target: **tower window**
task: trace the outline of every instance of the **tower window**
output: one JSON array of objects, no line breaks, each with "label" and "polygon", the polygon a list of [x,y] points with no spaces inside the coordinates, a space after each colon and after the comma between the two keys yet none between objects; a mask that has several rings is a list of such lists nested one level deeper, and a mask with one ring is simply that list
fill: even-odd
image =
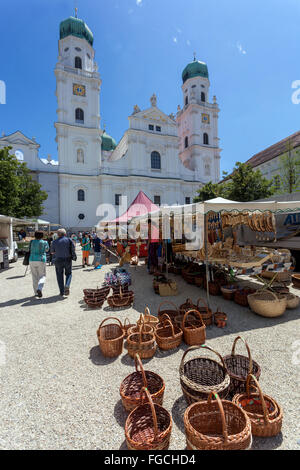
[{"label": "tower window", "polygon": [[153,151],[151,154],[151,169],[161,169],[161,158],[160,154],[157,151]]},{"label": "tower window", "polygon": [[157,132],[161,132],[161,127],[160,126],[156,126],[156,130]]},{"label": "tower window", "polygon": [[160,206],[161,202],[161,197],[158,195],[154,195],[154,204]]},{"label": "tower window", "polygon": [[75,121],[78,123],[84,123],[84,111],[80,108],[76,108],[75,113]]},{"label": "tower window", "polygon": [[201,92],[201,101],[204,102],[206,101],[205,93],[203,92]]},{"label": "tower window", "polygon": [[209,138],[207,133],[204,133],[203,136],[203,144],[208,145],[209,143]]},{"label": "tower window", "polygon": [[185,105],[188,105],[188,96],[186,96],[185,99]]},{"label": "tower window", "polygon": [[154,129],[154,125],[149,124],[148,129],[149,127],[149,130],[153,131]]},{"label": "tower window", "polygon": [[81,48],[77,47],[75,47],[75,50],[79,52],[81,51]]},{"label": "tower window", "polygon": [[118,206],[120,205],[122,195],[120,194],[115,194],[115,205]]},{"label": "tower window", "polygon": [[188,149],[189,144],[188,140],[188,136],[186,136],[185,139],[184,144],[186,149],[187,147]]},{"label": "tower window", "polygon": [[76,58],[75,56],[75,68],[80,69],[82,69],[82,60],[81,58],[77,56]]},{"label": "tower window", "polygon": [[79,191],[78,189],[77,196],[78,201],[85,201],[85,194],[84,190],[80,189]]}]

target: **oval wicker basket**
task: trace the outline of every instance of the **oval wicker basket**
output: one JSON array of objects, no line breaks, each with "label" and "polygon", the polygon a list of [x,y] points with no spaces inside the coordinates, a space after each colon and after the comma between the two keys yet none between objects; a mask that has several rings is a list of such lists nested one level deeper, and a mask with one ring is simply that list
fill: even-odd
[{"label": "oval wicker basket", "polygon": [[[202,319],[205,325],[206,326],[210,326],[213,322],[213,314],[211,309],[209,309],[207,304],[205,300],[201,298],[199,298],[197,302],[197,306],[196,309],[200,312],[201,316]],[[203,305],[201,308],[198,304],[203,303]]]},{"label": "oval wicker basket", "polygon": [[[179,369],[181,388],[188,404],[207,399],[207,398],[211,392],[219,394],[223,399],[227,396],[230,383],[230,377],[228,373],[223,359],[221,355],[208,346],[203,345],[201,346],[193,346],[187,349],[183,355]],[[184,363],[185,358],[188,353],[198,349],[206,349],[214,353],[219,357],[221,364],[204,356],[194,358]]]},{"label": "oval wicker basket", "polygon": [[141,325],[139,333],[133,333],[128,336],[127,341],[126,347],[130,356],[134,358],[135,354],[139,354],[141,359],[145,359],[152,358],[156,351],[156,346],[155,337],[154,333],[142,333],[142,327]]},{"label": "oval wicker basket", "polygon": [[[260,386],[255,376],[249,374],[246,385],[246,393],[242,394],[238,394],[234,396],[232,401],[242,409],[245,411],[250,420],[251,424],[252,435],[260,437],[270,437],[278,435],[281,431],[283,418],[283,414],[282,409],[275,400],[271,397],[262,393]],[[250,381],[254,381],[257,388],[257,392],[249,392],[249,387]]]},{"label": "oval wicker basket", "polygon": [[[179,315],[179,311],[175,304],[173,302],[169,301],[164,301],[162,302],[161,302],[158,308],[158,318],[160,322],[164,314],[166,314],[174,324],[175,317]],[[163,305],[167,305],[173,307],[172,309],[168,308],[164,308],[162,311],[161,308]]]},{"label": "oval wicker basket", "polygon": [[221,291],[224,298],[224,299],[228,300],[232,300],[234,299],[234,295],[238,288],[237,286],[229,285],[228,286],[224,285],[226,286],[221,286]]},{"label": "oval wicker basket", "polygon": [[184,315],[187,311],[191,310],[195,310],[197,309],[197,305],[193,304],[192,300],[188,298],[185,303],[181,304],[179,308],[179,313],[180,315]]},{"label": "oval wicker basket", "polygon": [[125,436],[127,444],[129,450],[168,450],[172,427],[172,419],[170,414],[166,409],[159,405],[154,403],[147,389],[142,389],[146,394],[148,403],[140,405],[133,410],[129,415],[125,424]]},{"label": "oval wicker basket", "polygon": [[229,401],[220,399],[217,393],[214,394],[216,401],[212,401],[213,392],[208,396],[208,400],[195,403],[190,405],[185,412],[184,416],[184,420],[187,448],[189,450],[245,450],[250,449],[252,445],[251,426],[249,418],[241,408]]},{"label": "oval wicker basket", "polygon": [[148,307],[145,307],[145,309],[144,313],[140,315],[140,319],[137,321],[137,325],[139,326],[143,323],[150,326],[154,329],[156,329],[155,328],[159,322],[159,319],[155,316],[150,314],[150,311]]},{"label": "oval wicker basket", "polygon": [[287,309],[294,309],[298,307],[300,302],[300,298],[297,296],[291,293],[287,293],[289,294],[283,294],[283,296],[285,296],[287,300]]},{"label": "oval wicker basket", "polygon": [[[184,340],[185,343],[190,346],[197,345],[201,345],[205,343],[206,339],[206,327],[200,313],[196,310],[190,310],[185,313],[182,323],[182,328]],[[197,316],[199,316],[200,324],[196,325],[194,324],[190,324],[186,323],[186,318],[192,313]]]},{"label": "oval wicker basket", "polygon": [[266,291],[258,293],[248,295],[248,302],[251,310],[260,315],[264,317],[277,317],[283,315],[286,309],[287,305],[287,301],[286,297],[278,298],[272,291],[264,292]]},{"label": "oval wicker basket", "polygon": [[[145,371],[138,353],[135,356],[135,364],[136,372],[129,374],[122,382],[120,388],[120,394],[122,401],[122,403],[126,411],[131,411],[143,403],[142,391],[143,387],[147,388],[154,403],[161,405],[163,404],[163,399],[165,388],[164,380],[157,374],[151,371]],[[139,365],[140,370],[137,369]]]},{"label": "oval wicker basket", "polygon": [[249,306],[248,299],[248,295],[257,292],[253,289],[249,288],[243,288],[237,290],[234,295],[234,302],[242,306],[247,307]]},{"label": "oval wicker basket", "polygon": [[[251,352],[247,342],[240,336],[237,336],[233,343],[231,354],[223,357],[227,370],[230,376],[230,384],[228,392],[229,398],[238,393],[246,393],[246,387],[247,377],[252,374],[259,380],[261,373],[261,369],[258,363],[252,359]],[[239,355],[235,354],[236,345],[239,340],[243,342],[248,352],[248,356]]]},{"label": "oval wicker basket", "polygon": [[120,290],[119,294],[114,294],[106,299],[108,303],[111,308],[115,308],[124,307],[132,305],[132,304],[134,300],[134,292],[132,291],[124,292],[124,293]]},{"label": "oval wicker basket", "polygon": [[[164,319],[162,326],[158,326],[155,331],[156,342],[159,348],[163,350],[169,350],[177,348],[181,344],[182,340],[183,332],[179,327],[173,325],[170,319]],[[165,314],[166,318],[168,316]]]},{"label": "oval wicker basket", "polygon": [[[100,349],[102,353],[105,357],[115,357],[119,356],[122,352],[123,348],[123,341],[125,333],[124,334],[123,326],[119,319],[114,317],[108,317],[102,321],[97,331],[98,340]],[[105,321],[110,320],[116,320],[119,324],[112,323],[104,325]]]}]

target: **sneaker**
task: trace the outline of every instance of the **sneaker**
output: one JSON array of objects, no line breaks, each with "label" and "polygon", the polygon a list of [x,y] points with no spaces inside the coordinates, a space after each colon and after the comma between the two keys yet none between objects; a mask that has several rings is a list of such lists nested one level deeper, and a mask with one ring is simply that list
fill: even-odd
[{"label": "sneaker", "polygon": [[37,295],[40,299],[42,296],[42,292],[39,288],[37,291]]},{"label": "sneaker", "polygon": [[70,291],[70,288],[69,287],[65,287],[65,290],[64,295],[67,295],[65,296],[69,295]]}]

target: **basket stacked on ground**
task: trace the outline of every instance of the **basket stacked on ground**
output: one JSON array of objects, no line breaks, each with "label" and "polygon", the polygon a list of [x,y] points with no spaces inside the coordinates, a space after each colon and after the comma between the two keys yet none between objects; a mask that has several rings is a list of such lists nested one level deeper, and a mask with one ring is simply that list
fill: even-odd
[{"label": "basket stacked on ground", "polygon": [[277,295],[270,291],[265,291],[261,292],[258,292],[248,295],[248,302],[251,310],[260,315],[264,317],[276,317],[280,316],[285,312],[287,305],[287,299],[285,296],[281,297]]},{"label": "basket stacked on ground", "polygon": [[[123,348],[124,331],[123,326],[119,319],[114,317],[108,317],[102,321],[97,331],[98,340],[100,349],[102,353],[105,357],[115,357],[119,356],[122,352]],[[104,325],[108,320],[116,320],[119,324],[112,323]]]},{"label": "basket stacked on ground", "polygon": [[[186,344],[191,346],[204,344],[206,339],[206,327],[204,323],[200,313],[196,310],[190,310],[185,313],[182,323],[182,328],[184,340]],[[199,318],[199,324],[187,323],[186,321],[190,313]]]},{"label": "basket stacked on ground", "polygon": [[153,327],[153,331],[157,325],[159,321],[159,319],[155,316],[153,314],[152,316],[148,307],[146,307],[144,313],[140,315],[140,319],[136,322],[139,327],[142,323],[143,324]]},{"label": "basket stacked on ground", "polygon": [[110,287],[108,286],[103,288],[97,289],[85,289],[83,290],[84,296],[84,302],[91,308],[101,308],[107,297],[110,291]]},{"label": "basket stacked on ground", "polygon": [[[276,401],[271,397],[262,393],[260,386],[255,376],[249,374],[246,384],[246,393],[234,395],[232,402],[245,411],[251,422],[252,435],[260,437],[270,437],[278,435],[281,431],[282,426],[283,414],[282,409]],[[257,392],[249,392],[250,385],[250,381],[254,381],[257,388]]]},{"label": "basket stacked on ground", "polygon": [[[190,405],[185,412],[184,416],[184,420],[187,448],[189,450],[246,450],[251,448],[252,442],[251,427],[250,420],[245,412],[238,406],[229,401],[220,399],[217,393],[210,393],[208,397],[207,401],[201,401]],[[213,394],[217,401],[212,401]]]},{"label": "basket stacked on ground", "polygon": [[181,344],[182,340],[183,331],[177,326],[173,325],[169,317],[165,314],[163,318],[161,324],[160,322],[156,328],[155,333],[156,342],[159,348],[163,350],[169,350],[177,348]]},{"label": "basket stacked on ground", "polygon": [[143,391],[146,395],[148,403],[145,403],[135,408],[129,415],[125,424],[125,434],[127,445],[129,450],[164,450],[168,449],[169,445],[172,427],[172,419],[170,413],[160,405],[154,403],[148,390],[143,387]]},{"label": "basket stacked on ground", "polygon": [[227,315],[225,312],[221,312],[218,307],[216,312],[214,314],[214,324],[218,327],[222,327],[222,328],[226,326],[227,322]]},{"label": "basket stacked on ground", "polygon": [[[241,393],[246,393],[246,386],[247,378],[249,374],[253,374],[258,381],[261,374],[261,369],[258,363],[253,360],[250,349],[246,341],[240,336],[235,338],[233,344],[231,354],[223,357],[227,370],[230,376],[229,396],[232,398],[234,394]],[[235,354],[236,344],[239,340],[243,342],[248,352],[248,356],[239,355]]]},{"label": "basket stacked on ground", "polygon": [[[154,403],[161,405],[163,404],[163,399],[165,388],[164,380],[157,374],[151,371],[145,371],[138,353],[135,356],[135,364],[136,372],[129,374],[122,382],[120,388],[120,394],[125,410],[130,412],[138,406],[142,404],[143,400],[143,396],[142,391],[143,387],[147,388]],[[140,370],[137,369],[139,365]]]},{"label": "basket stacked on ground", "polygon": [[[183,355],[179,369],[181,388],[186,400],[188,404],[207,399],[207,398],[211,392],[219,394],[223,399],[227,396],[230,383],[230,378],[222,357],[219,353],[207,346],[203,345],[204,346],[191,346]],[[187,354],[198,349],[202,350],[205,349],[211,351],[219,357],[221,364],[207,357],[202,356],[191,359],[185,363],[184,361]]]},{"label": "basket stacked on ground", "polygon": [[136,354],[140,354],[139,355],[141,359],[145,359],[152,358],[156,351],[156,346],[155,337],[154,333],[147,333],[143,332],[143,325],[140,325],[140,331],[137,333],[132,333],[128,336],[126,345],[129,355],[134,358]]},{"label": "basket stacked on ground", "polygon": [[[200,312],[201,316],[202,319],[206,327],[211,325],[213,322],[213,314],[211,309],[209,309],[207,304],[205,300],[201,298],[199,298],[197,302],[197,305],[196,309]],[[200,306],[201,302],[204,305]]]},{"label": "basket stacked on ground", "polygon": [[114,294],[111,296],[107,298],[108,303],[111,308],[128,307],[132,305],[134,300],[134,292],[132,291],[122,292],[121,288],[119,288],[119,294]]},{"label": "basket stacked on ground", "polygon": [[[161,321],[161,320],[164,315],[168,315],[173,324],[175,322],[175,318],[179,315],[179,311],[175,304],[173,302],[169,301],[164,301],[162,302],[161,302],[158,308],[158,313],[157,313],[159,321]],[[165,306],[167,305],[173,307],[171,308],[166,308],[162,309],[163,304]]]}]

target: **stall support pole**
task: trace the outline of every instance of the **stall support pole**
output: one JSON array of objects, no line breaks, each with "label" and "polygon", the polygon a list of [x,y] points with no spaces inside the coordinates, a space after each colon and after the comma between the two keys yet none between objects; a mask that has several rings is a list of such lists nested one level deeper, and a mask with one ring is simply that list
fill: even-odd
[{"label": "stall support pole", "polygon": [[207,239],[208,235],[207,226],[208,223],[207,218],[207,214],[204,214],[204,243],[205,255],[206,275],[206,283],[207,291],[206,289],[207,297],[207,302],[208,308],[210,308],[210,304],[209,285],[209,268],[208,253],[207,244],[208,240]]}]

